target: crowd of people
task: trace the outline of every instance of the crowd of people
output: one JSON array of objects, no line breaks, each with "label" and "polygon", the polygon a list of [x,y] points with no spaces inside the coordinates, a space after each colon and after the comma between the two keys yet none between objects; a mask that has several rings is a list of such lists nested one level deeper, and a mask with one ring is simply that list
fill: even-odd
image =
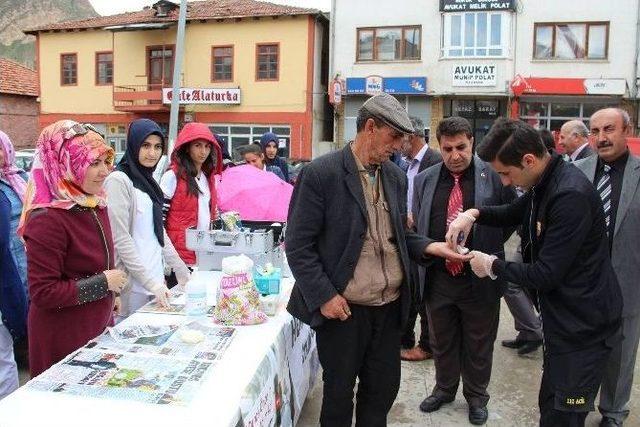
[{"label": "crowd of people", "polygon": [[[461,380],[470,423],[480,426],[488,421],[489,384],[502,294],[514,317],[518,336],[501,344],[525,354],[543,346],[543,371],[539,400],[540,426],[583,426],[588,412],[595,409],[596,394],[600,391],[601,426],[621,426],[629,413],[629,403],[640,328],[640,292],[634,279],[640,272],[639,253],[631,248],[640,236],[638,217],[640,210],[640,160],[629,153],[626,138],[632,130],[627,112],[611,107],[593,113],[588,129],[582,121],[568,121],[560,131],[560,145],[567,154],[558,155],[552,135],[517,120],[499,118],[476,148],[469,122],[461,117],[446,118],[437,125],[436,136],[442,159],[437,159],[424,142],[423,126],[392,95],[382,94],[369,98],[358,111],[356,138],[342,149],[314,160],[300,173],[291,203],[286,242],[287,259],[296,280],[288,306],[289,313],[315,328],[324,384],[320,423],[323,427],[352,425],[356,382],[355,419],[356,426],[384,426],[400,386],[400,362],[434,358],[435,385],[416,410],[431,413],[454,400]],[[520,237],[520,259],[505,260],[504,243],[516,230]],[[421,316],[421,333],[417,345],[413,332],[417,315]],[[404,160],[388,160],[398,152]],[[591,136],[595,150],[588,145]]]},{"label": "crowd of people", "polygon": [[[543,346],[543,373],[539,396],[540,426],[582,426],[600,390],[601,426],[621,426],[627,416],[640,330],[640,292],[634,281],[640,273],[640,253],[629,249],[640,237],[640,160],[629,153],[626,140],[632,129],[627,112],[613,107],[594,112],[588,127],[581,121],[567,121],[559,131],[559,145],[566,155],[557,154],[553,135],[516,120],[498,119],[477,147],[469,121],[458,116],[441,120],[435,132],[439,151],[427,145],[423,121],[409,114],[392,95],[380,94],[368,99],[358,112],[356,138],[342,149],[313,160],[299,174],[289,209],[286,253],[295,281],[287,309],[293,316],[314,327],[324,383],[320,425],[333,427],[352,425],[356,384],[355,413],[356,426],[384,426],[400,385],[400,361],[435,360],[435,385],[416,410],[433,413],[454,400],[461,381],[471,424],[487,423],[491,371],[502,295],[513,316],[518,336],[501,344],[525,354]],[[8,136],[0,131],[0,399],[19,387],[12,343],[27,339],[30,374],[34,377],[150,301],[167,306],[170,286],[186,284],[197,255],[186,247],[185,232],[188,228],[209,229],[219,215],[216,179],[230,163],[225,144],[203,123],[187,123],[179,132],[169,165],[158,183],[153,174],[168,143],[159,125],[150,119],[137,119],[128,125],[126,153],[114,166],[114,151],[95,128],[66,119],[45,127],[38,138],[34,163],[29,175],[14,166],[15,151]],[[278,154],[278,135],[265,133],[259,143],[239,147],[244,163],[289,182],[287,163]],[[520,238],[519,259],[506,260],[504,244],[515,231]],[[420,315],[420,336],[413,334]]]},{"label": "crowd of people", "polygon": [[[185,246],[185,230],[192,228],[209,230],[219,215],[216,188],[216,176],[232,164],[223,160],[225,148],[204,123],[188,123],[180,130],[168,169],[158,183],[152,176],[166,147],[165,135],[157,123],[148,119],[138,119],[129,124],[126,151],[118,164],[114,165],[114,151],[94,127],[63,119],[44,128],[38,138],[33,165],[29,175],[15,166],[15,152],[9,137],[0,131],[0,290],[0,399],[18,388],[18,372],[13,350],[15,342],[28,342],[28,363],[31,377],[38,375],[90,340],[152,300],[163,306],[168,306],[169,286],[186,284],[196,260],[195,254]],[[277,135],[268,132],[261,143],[246,146],[262,160],[258,168],[286,180],[286,162],[277,155]]]}]

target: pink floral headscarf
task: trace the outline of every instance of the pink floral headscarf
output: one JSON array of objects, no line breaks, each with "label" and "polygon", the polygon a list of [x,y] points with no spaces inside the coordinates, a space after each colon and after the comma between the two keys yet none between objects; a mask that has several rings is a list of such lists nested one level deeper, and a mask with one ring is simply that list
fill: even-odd
[{"label": "pink floral headscarf", "polygon": [[[93,162],[106,153],[113,163],[114,150],[106,144],[104,140],[98,133],[88,129],[71,120],[62,120],[48,126],[42,130],[37,142],[36,152],[26,192],[18,233],[22,234],[25,219],[31,210],[39,208],[47,208],[69,209],[76,205],[87,207],[106,207],[106,202],[104,190],[100,193],[93,195],[85,193],[81,187],[88,168]],[[88,130],[83,134],[76,134],[75,129]]]},{"label": "pink floral headscarf", "polygon": [[10,139],[6,133],[0,131],[0,150],[2,150],[4,154],[4,163],[2,167],[0,167],[0,178],[5,179],[17,194],[23,203],[27,184],[20,174],[23,171],[15,165],[15,153],[13,145]]}]

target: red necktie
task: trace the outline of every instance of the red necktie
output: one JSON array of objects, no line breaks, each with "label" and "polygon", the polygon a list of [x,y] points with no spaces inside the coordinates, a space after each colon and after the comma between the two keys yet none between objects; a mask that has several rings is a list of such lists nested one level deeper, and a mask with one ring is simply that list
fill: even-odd
[{"label": "red necktie", "polygon": [[[461,187],[459,182],[462,174],[451,173],[454,179],[454,184],[449,197],[447,212],[447,219],[446,223],[447,229],[451,223],[463,209],[463,197]],[[456,262],[445,260],[445,266],[448,272],[453,276],[457,276],[462,272],[464,267],[462,262]]]}]

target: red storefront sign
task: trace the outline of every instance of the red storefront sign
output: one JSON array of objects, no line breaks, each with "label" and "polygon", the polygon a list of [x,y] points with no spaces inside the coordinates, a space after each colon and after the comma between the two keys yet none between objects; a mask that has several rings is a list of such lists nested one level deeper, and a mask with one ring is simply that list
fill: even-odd
[{"label": "red storefront sign", "polygon": [[550,78],[532,77],[524,78],[518,74],[511,83],[511,87],[515,96],[528,95],[616,95],[621,96],[625,94],[626,90],[626,79],[595,79],[573,78]]}]

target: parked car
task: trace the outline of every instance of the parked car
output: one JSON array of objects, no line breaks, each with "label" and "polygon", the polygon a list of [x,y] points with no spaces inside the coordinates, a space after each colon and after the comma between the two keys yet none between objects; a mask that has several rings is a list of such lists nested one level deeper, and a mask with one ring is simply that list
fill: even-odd
[{"label": "parked car", "polygon": [[15,156],[15,162],[17,167],[29,172],[32,166],[33,161],[35,153],[35,150],[31,149],[22,150],[16,151]]}]

